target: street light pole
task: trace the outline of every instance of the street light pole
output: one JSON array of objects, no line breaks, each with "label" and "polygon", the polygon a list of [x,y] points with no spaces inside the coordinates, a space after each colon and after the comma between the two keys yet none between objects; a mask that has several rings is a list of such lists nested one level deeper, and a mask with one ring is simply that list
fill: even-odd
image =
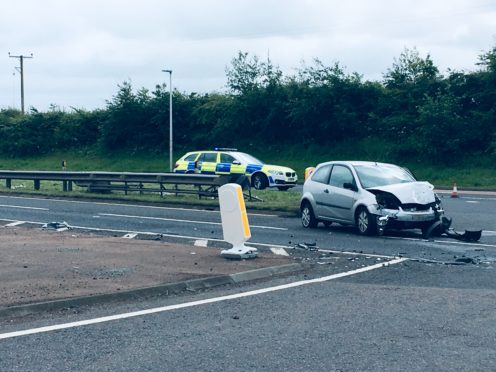
[{"label": "street light pole", "polygon": [[172,70],[162,70],[162,72],[166,72],[169,73],[169,106],[169,154],[170,172],[174,171],[173,170],[173,132],[172,111]]}]

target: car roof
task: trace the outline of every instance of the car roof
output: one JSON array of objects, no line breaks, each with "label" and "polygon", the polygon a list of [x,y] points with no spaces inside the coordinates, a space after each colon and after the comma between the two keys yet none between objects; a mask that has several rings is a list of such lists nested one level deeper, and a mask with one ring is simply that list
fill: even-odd
[{"label": "car roof", "polygon": [[367,165],[372,166],[370,165],[389,166],[393,166],[398,167],[397,165],[389,163],[378,162],[370,161],[362,161],[350,160],[346,160],[340,161],[342,160],[337,160],[335,161],[329,161],[318,164],[318,166],[330,164],[341,164],[355,166],[363,165]]}]

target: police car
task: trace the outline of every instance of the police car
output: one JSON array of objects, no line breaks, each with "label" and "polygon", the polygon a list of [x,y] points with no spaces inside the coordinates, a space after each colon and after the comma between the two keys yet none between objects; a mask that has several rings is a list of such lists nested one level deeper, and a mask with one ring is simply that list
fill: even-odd
[{"label": "police car", "polygon": [[295,186],[298,179],[296,173],[293,169],[287,167],[265,164],[251,155],[237,151],[237,149],[217,148],[211,151],[200,151],[188,152],[176,162],[173,172],[178,173],[195,173],[208,174],[231,175],[245,175],[250,178],[251,186],[260,190],[275,187],[283,191]]}]

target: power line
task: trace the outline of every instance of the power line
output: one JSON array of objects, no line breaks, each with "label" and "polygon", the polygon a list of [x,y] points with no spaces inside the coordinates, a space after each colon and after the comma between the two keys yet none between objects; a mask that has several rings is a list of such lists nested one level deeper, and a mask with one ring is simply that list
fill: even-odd
[{"label": "power line", "polygon": [[20,61],[20,66],[19,68],[21,80],[21,110],[24,115],[24,81],[23,64],[23,60],[26,58],[33,58],[33,54],[31,52],[30,56],[26,56],[22,55],[16,56],[11,55],[10,52],[8,54],[10,58],[18,58]]}]

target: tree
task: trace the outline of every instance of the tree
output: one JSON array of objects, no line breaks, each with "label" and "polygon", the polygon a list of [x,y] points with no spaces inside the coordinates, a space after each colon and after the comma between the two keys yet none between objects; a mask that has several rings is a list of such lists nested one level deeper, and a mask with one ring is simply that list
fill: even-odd
[{"label": "tree", "polygon": [[401,54],[399,58],[394,60],[393,66],[387,72],[384,76],[384,81],[387,88],[403,88],[407,86],[423,84],[434,81],[439,77],[439,71],[428,54],[424,59],[420,57],[419,52],[415,49],[406,49]]}]

